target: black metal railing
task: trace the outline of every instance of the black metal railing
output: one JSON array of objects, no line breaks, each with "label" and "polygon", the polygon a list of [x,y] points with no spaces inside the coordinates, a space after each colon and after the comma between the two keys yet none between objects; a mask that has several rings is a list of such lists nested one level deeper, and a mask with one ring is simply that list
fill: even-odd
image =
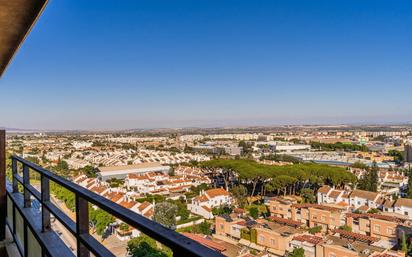
[{"label": "black metal railing", "polygon": [[[34,238],[41,249],[41,253],[35,256],[74,256],[73,252],[51,228],[51,214],[75,237],[77,244],[77,257],[89,257],[91,252],[96,256],[115,256],[89,233],[89,202],[105,211],[168,247],[173,251],[174,256],[222,256],[221,254],[155,222],[148,219],[103,197],[57,175],[18,156],[12,156],[12,183],[7,186],[7,222],[22,256],[29,256],[30,240]],[[76,217],[75,221],[53,204],[50,198],[50,181],[54,182],[75,194],[75,209]],[[30,176],[32,171],[40,175],[40,193],[30,182]],[[33,198],[40,202],[40,210],[31,207]],[[22,219],[24,224],[17,224]]]}]

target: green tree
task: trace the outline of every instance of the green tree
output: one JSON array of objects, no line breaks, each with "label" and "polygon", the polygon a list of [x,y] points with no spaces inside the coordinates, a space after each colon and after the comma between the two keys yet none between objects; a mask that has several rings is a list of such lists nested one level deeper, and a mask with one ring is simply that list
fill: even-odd
[{"label": "green tree", "polygon": [[366,152],[370,150],[364,145],[358,145],[349,143],[345,143],[339,142],[331,144],[327,143],[313,142],[311,142],[311,147],[315,149],[319,149],[325,151],[339,151],[337,150],[344,151],[361,151]]},{"label": "green tree", "polygon": [[412,198],[412,168],[409,166],[406,172],[405,172],[408,177],[408,185],[407,194],[407,198]]},{"label": "green tree", "polygon": [[257,219],[259,215],[259,211],[258,208],[253,206],[253,207],[250,208],[249,211],[250,216],[254,218],[255,219]]},{"label": "green tree", "polygon": [[378,188],[378,173],[379,169],[376,162],[373,162],[372,169],[371,167],[370,174],[371,172],[370,179],[370,189],[369,191],[377,192]]},{"label": "green tree", "polygon": [[204,234],[205,235],[211,235],[212,232],[211,231],[210,224],[207,222],[205,221],[197,225],[199,229],[200,233]]},{"label": "green tree", "polygon": [[394,161],[398,164],[402,163],[404,160],[404,156],[402,152],[397,150],[389,150],[388,153],[388,155],[394,157]]},{"label": "green tree", "polygon": [[89,210],[90,220],[94,225],[96,229],[96,233],[99,235],[103,235],[104,232],[109,225],[115,221],[115,218],[107,212],[100,209],[96,209],[96,210],[92,207],[90,205]]},{"label": "green tree", "polygon": [[121,229],[119,230],[125,231],[129,230],[130,226],[129,225],[125,223],[121,223],[119,227]]},{"label": "green tree", "polygon": [[406,242],[406,237],[405,233],[402,233],[401,242],[401,250],[405,253],[407,253],[408,249],[407,240]]},{"label": "green tree", "polygon": [[239,207],[243,208],[245,205],[247,201],[248,192],[246,187],[242,185],[236,185],[238,186],[234,186],[231,190],[231,193],[234,198],[239,206]]},{"label": "green tree", "polygon": [[273,154],[266,156],[262,156],[261,160],[270,160],[278,162],[288,162],[296,164],[301,163],[301,160],[293,156],[288,155],[284,154]]},{"label": "green tree", "polygon": [[352,228],[351,227],[347,225],[342,225],[344,226],[340,226],[339,229],[349,232],[352,232]]},{"label": "green tree", "polygon": [[[312,182],[325,184],[341,188],[348,184],[355,184],[357,180],[356,176],[351,173],[346,171],[344,168],[312,163],[305,163],[280,166],[265,165],[252,160],[242,159],[238,160],[228,159],[216,159],[198,164],[202,167],[206,167],[212,169],[217,168],[221,169],[223,173],[231,174],[232,173],[236,174],[236,178],[243,184],[253,189],[249,191],[250,196],[255,195],[256,188],[264,188],[263,194],[267,191],[282,191],[285,195],[288,191],[293,193],[296,189],[308,182]],[[281,182],[285,182],[286,181],[290,182],[284,188]],[[286,176],[290,178],[287,178],[277,178],[281,176]],[[273,185],[269,185],[273,181]],[[278,181],[275,180],[276,177]]]},{"label": "green tree", "polygon": [[245,154],[246,154],[250,152],[251,152],[251,147],[252,145],[248,143],[247,142],[242,140],[242,141],[239,142],[238,146],[241,147],[242,147],[244,155]]},{"label": "green tree", "polygon": [[156,204],[154,209],[154,213],[153,220],[157,222],[168,228],[173,229],[177,228],[176,227],[176,216],[178,211],[178,207],[174,204],[169,202],[163,202]]},{"label": "green tree", "polygon": [[231,214],[232,212],[232,207],[228,205],[221,205],[223,206],[215,207],[212,209],[212,214],[215,215]]},{"label": "green tree", "polygon": [[143,234],[140,236],[132,239],[128,241],[127,246],[128,253],[133,257],[172,257],[173,255],[172,251],[168,248],[164,246],[158,247],[158,246],[157,242],[153,239]]},{"label": "green tree", "polygon": [[380,212],[379,209],[373,208],[369,210],[368,209],[367,213],[374,214],[376,214]]},{"label": "green tree", "polygon": [[304,249],[302,248],[294,248],[292,252],[289,255],[289,257],[302,257],[306,256],[304,254]]},{"label": "green tree", "polygon": [[315,203],[316,201],[316,199],[315,194],[313,189],[307,188],[305,188],[300,191],[302,192],[300,192],[303,199],[304,203]]},{"label": "green tree", "polygon": [[66,177],[70,176],[69,175],[69,167],[66,161],[62,160],[58,160],[58,162],[55,168],[56,173],[61,176]]},{"label": "green tree", "polygon": [[356,162],[351,165],[351,167],[361,169],[365,169],[366,171],[369,167],[365,164],[361,162],[358,161]]},{"label": "green tree", "polygon": [[309,228],[308,231],[310,234],[314,234],[319,233],[322,231],[322,227],[320,226],[314,226],[316,227]]},{"label": "green tree", "polygon": [[378,173],[379,169],[375,161],[373,163],[372,167],[367,170],[365,174],[359,181],[358,185],[359,189],[368,191],[377,192],[378,186]]},{"label": "green tree", "polygon": [[85,167],[81,169],[84,174],[88,177],[91,178],[95,178],[97,176],[96,171],[94,167],[90,165],[89,165],[85,166]]},{"label": "green tree", "polygon": [[124,184],[124,180],[115,178],[112,178],[108,180],[105,182],[109,183],[110,187],[115,188],[122,186]]}]

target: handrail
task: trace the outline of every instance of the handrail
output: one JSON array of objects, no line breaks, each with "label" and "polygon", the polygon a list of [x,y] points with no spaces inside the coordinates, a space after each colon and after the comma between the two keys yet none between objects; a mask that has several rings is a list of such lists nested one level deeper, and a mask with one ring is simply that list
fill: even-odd
[{"label": "handrail", "polygon": [[[186,237],[126,208],[57,175],[41,167],[18,156],[12,155],[13,179],[13,191],[17,193],[17,183],[22,184],[24,189],[24,203],[25,207],[30,207],[30,195],[34,196],[42,204],[42,214],[43,230],[46,231],[50,229],[50,212],[77,238],[77,257],[90,256],[90,251],[97,256],[108,256],[108,251],[105,247],[92,237],[89,234],[88,204],[89,202],[107,212],[126,223],[138,229],[145,234],[172,249],[175,256],[202,256],[206,257],[223,256],[223,255]],[[50,200],[49,180],[56,183],[74,193],[76,197],[76,224],[55,206]],[[41,174],[41,192],[38,192],[29,182],[29,169]],[[17,173],[17,161],[23,165],[23,179]]]}]

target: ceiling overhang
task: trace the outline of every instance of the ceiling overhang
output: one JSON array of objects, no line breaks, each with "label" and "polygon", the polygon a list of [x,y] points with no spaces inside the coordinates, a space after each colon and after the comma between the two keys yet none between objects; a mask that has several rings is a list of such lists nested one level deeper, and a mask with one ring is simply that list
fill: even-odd
[{"label": "ceiling overhang", "polygon": [[46,5],[48,0],[0,0],[0,77],[2,76],[6,68],[35,23]]}]

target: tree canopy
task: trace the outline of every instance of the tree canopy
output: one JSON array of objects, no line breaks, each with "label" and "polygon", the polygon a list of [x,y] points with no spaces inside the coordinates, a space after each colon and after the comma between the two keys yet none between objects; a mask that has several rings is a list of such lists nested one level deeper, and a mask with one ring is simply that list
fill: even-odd
[{"label": "tree canopy", "polygon": [[169,257],[173,256],[173,255],[172,251],[168,248],[164,246],[159,247],[156,241],[153,239],[143,234],[140,236],[132,239],[128,241],[127,246],[128,251],[131,256],[136,257],[148,257],[146,256],[155,257]]},{"label": "tree canopy", "polygon": [[204,162],[200,164],[202,167],[217,168],[232,170],[238,175],[240,180],[252,180],[257,178],[268,179],[273,179],[282,176],[281,178],[286,179],[286,177],[291,177],[287,179],[293,181],[293,179],[301,181],[309,180],[315,178],[322,180],[324,184],[329,184],[339,186],[350,183],[356,183],[356,177],[352,174],[348,172],[343,168],[330,166],[321,164],[309,163],[305,163],[281,166],[276,166],[261,164],[251,160],[239,159],[241,160],[223,159],[216,159],[210,161]]},{"label": "tree canopy", "polygon": [[368,168],[364,176],[359,180],[359,184],[358,187],[359,189],[368,191],[377,192],[378,186],[378,173],[379,169],[376,163],[377,162],[374,162],[371,168]]},{"label": "tree canopy", "polygon": [[368,147],[364,145],[359,145],[355,144],[338,142],[336,143],[325,143],[315,142],[311,142],[311,147],[315,149],[319,149],[325,151],[334,151],[338,150],[345,151],[361,151],[365,152],[369,151]]},{"label": "tree canopy", "polygon": [[295,248],[289,255],[289,257],[303,257],[305,256],[304,252],[305,253],[304,249],[302,248]]},{"label": "tree canopy", "polygon": [[169,202],[162,202],[157,204],[156,204],[154,208],[154,220],[162,225],[171,229],[175,229],[176,225],[176,216],[178,211],[178,207],[174,204]]}]

